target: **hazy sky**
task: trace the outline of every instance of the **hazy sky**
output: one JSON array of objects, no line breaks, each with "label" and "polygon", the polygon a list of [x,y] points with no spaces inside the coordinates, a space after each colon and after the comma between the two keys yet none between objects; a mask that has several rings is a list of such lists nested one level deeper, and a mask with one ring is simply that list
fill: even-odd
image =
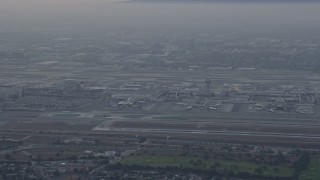
[{"label": "hazy sky", "polygon": [[171,3],[115,3],[111,0],[0,0],[0,18],[1,30],[10,29],[24,30],[30,28],[49,28],[66,29],[70,28],[81,29],[99,29],[125,28],[159,30],[167,31],[174,30],[199,31],[206,31],[223,29],[248,31],[265,30],[270,32],[279,30],[306,31],[314,31],[319,30],[320,22],[320,5],[307,3],[305,4],[261,4],[257,3],[229,4],[203,3],[193,4],[187,3],[183,4]]}]

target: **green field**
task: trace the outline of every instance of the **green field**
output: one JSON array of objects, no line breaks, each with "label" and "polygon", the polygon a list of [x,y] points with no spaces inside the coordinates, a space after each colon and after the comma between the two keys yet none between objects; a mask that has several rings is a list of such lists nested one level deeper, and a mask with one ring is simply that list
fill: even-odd
[{"label": "green field", "polygon": [[123,160],[121,164],[128,165],[136,165],[158,167],[165,167],[167,166],[185,168],[199,169],[206,170],[215,169],[219,172],[228,171],[232,171],[236,174],[242,172],[247,172],[251,174],[257,174],[256,169],[260,167],[261,170],[260,175],[268,176],[283,177],[288,177],[292,176],[293,171],[291,168],[284,166],[267,166],[254,164],[254,163],[238,161],[213,160],[212,159],[208,160],[204,160],[201,158],[188,157],[174,156],[175,157],[167,156],[162,156],[141,155],[136,156],[130,156]]},{"label": "green field", "polygon": [[305,172],[303,172],[299,179],[302,180],[320,180],[320,159],[318,156],[317,158],[313,158],[308,168]]}]

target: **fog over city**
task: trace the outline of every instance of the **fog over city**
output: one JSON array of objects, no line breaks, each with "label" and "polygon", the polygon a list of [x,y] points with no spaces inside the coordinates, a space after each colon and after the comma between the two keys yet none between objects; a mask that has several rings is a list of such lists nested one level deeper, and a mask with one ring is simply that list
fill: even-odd
[{"label": "fog over city", "polygon": [[144,31],[167,32],[195,33],[222,32],[253,34],[260,33],[280,33],[307,34],[312,31],[317,32],[320,26],[319,11],[320,4],[316,3],[251,3],[247,2],[231,3],[214,2],[210,3],[202,2],[172,3],[157,1],[157,3],[140,2],[136,3],[118,3],[112,0],[36,0],[30,0],[26,1],[18,0],[2,0],[0,8],[1,31],[9,30],[24,31],[38,29],[49,29],[68,30],[91,33],[102,33],[117,29],[121,29],[121,31]]},{"label": "fog over city", "polygon": [[125,179],[148,180],[316,180],[320,178],[320,3],[316,0],[150,0],[0,0],[0,180],[62,180],[69,179],[82,180]]}]

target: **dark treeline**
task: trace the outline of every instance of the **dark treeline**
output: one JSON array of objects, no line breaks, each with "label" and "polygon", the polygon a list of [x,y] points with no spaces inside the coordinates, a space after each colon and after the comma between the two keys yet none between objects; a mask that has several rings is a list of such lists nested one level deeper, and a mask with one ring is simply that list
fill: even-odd
[{"label": "dark treeline", "polygon": [[172,166],[161,167],[157,167],[157,168],[149,166],[131,165],[124,165],[119,163],[115,165],[110,165],[109,164],[108,169],[112,171],[115,170],[120,170],[129,172],[130,171],[148,171],[146,170],[169,172],[175,172],[190,173],[201,174],[209,179],[213,177],[217,177],[222,178],[226,177],[235,178],[244,178],[248,180],[258,180],[256,179],[263,180],[291,180],[296,178],[294,177],[279,177],[265,176],[257,174],[253,174],[246,172],[240,172],[236,174],[232,171],[224,171],[220,172],[215,169],[203,170],[205,169],[203,169],[181,168]]}]

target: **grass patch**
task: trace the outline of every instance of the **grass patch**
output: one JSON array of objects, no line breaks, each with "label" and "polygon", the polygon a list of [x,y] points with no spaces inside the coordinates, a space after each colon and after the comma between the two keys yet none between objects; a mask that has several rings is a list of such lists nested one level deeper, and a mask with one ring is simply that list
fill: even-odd
[{"label": "grass patch", "polygon": [[315,157],[317,158],[313,158],[308,168],[305,172],[303,172],[299,179],[302,180],[320,180],[320,157]]},{"label": "grass patch", "polygon": [[138,165],[142,166],[163,167],[169,166],[173,167],[186,168],[208,170],[215,169],[219,172],[223,173],[223,171],[233,171],[235,174],[243,172],[247,172],[251,174],[257,174],[256,169],[260,167],[261,171],[260,175],[265,176],[284,177],[288,177],[292,176],[293,171],[291,168],[284,166],[278,166],[258,165],[254,163],[239,161],[212,160],[214,159],[204,160],[200,158],[189,157],[173,156],[175,157],[167,156],[161,156],[141,155],[136,156],[130,156],[123,160],[121,164],[128,165]]},{"label": "grass patch", "polygon": [[58,118],[75,118],[80,116],[80,114],[76,113],[56,113],[58,114],[54,114],[53,117]]},{"label": "grass patch", "polygon": [[160,120],[189,120],[189,117],[185,116],[154,116],[151,118],[155,119]]},{"label": "grass patch", "polygon": [[127,118],[135,119],[136,118],[141,118],[145,117],[145,115],[139,114],[132,114],[128,115],[122,115],[122,117]]},{"label": "grass patch", "polygon": [[109,114],[96,114],[98,115],[94,115],[93,117],[98,118],[104,118],[113,117]]}]

